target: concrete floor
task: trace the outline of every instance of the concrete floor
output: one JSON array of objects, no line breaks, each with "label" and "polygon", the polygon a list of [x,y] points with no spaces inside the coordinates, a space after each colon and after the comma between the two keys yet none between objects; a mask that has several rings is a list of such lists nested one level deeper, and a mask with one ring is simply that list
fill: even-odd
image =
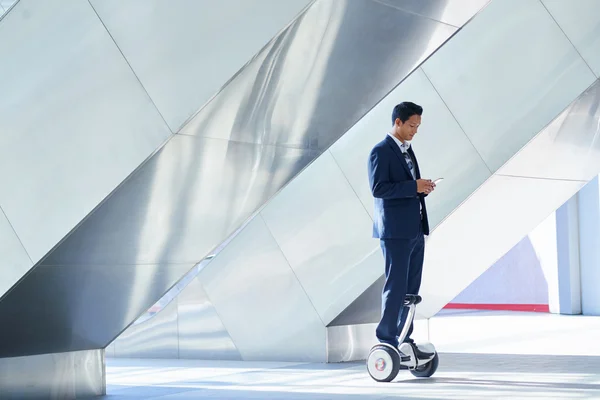
[{"label": "concrete floor", "polygon": [[169,360],[107,359],[107,399],[330,399],[335,400],[350,399],[471,399],[494,398],[529,399],[600,399],[600,317],[569,317],[546,314],[518,313],[474,313],[464,312],[440,315],[429,322],[429,336],[440,352],[440,366],[437,373],[431,379],[416,379],[408,371],[402,371],[394,382],[385,384],[375,382],[369,376],[363,363],[326,364]]}]

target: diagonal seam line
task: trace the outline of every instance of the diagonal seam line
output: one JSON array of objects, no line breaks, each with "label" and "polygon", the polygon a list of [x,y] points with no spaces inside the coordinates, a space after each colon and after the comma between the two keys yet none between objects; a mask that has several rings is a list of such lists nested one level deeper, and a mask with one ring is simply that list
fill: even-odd
[{"label": "diagonal seam line", "polygon": [[539,0],[541,4],[563,34],[568,41],[579,56],[586,65],[590,71],[596,78],[600,78],[600,76],[597,76],[592,69],[585,58],[582,55],[579,50],[574,44],[558,22],[555,18],[554,16],[546,6],[542,0]]},{"label": "diagonal seam line", "polygon": [[126,57],[109,30],[104,22],[91,2],[91,0],[87,0],[90,6],[94,12],[100,22],[118,50],[134,76],[139,83],[142,89],[150,101],[165,124],[167,128],[171,134],[175,134],[174,133],[157,106],[140,79]]},{"label": "diagonal seam line", "polygon": [[3,214],[11,229],[14,233],[25,253],[32,264],[30,267],[31,268],[33,267],[35,263],[33,261],[22,241],[18,234],[17,233],[13,225],[8,218],[7,214],[6,214],[1,206],[0,207],[0,211]]}]

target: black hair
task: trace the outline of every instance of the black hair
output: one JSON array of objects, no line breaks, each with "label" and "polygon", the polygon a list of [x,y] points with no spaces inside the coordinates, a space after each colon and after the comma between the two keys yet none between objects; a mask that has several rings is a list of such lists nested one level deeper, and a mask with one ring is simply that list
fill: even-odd
[{"label": "black hair", "polygon": [[407,121],[412,115],[417,115],[421,116],[423,112],[423,108],[415,103],[409,102],[402,102],[394,107],[392,114],[392,125],[394,125],[397,118],[399,118],[403,123]]}]

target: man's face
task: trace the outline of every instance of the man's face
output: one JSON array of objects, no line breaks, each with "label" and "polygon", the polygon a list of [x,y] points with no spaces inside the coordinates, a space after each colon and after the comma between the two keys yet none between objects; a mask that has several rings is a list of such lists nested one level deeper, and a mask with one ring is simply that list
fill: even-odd
[{"label": "man's face", "polygon": [[421,123],[421,116],[415,114],[410,117],[407,121],[403,123],[400,119],[396,119],[396,129],[397,133],[401,140],[406,141],[411,141],[416,134]]}]

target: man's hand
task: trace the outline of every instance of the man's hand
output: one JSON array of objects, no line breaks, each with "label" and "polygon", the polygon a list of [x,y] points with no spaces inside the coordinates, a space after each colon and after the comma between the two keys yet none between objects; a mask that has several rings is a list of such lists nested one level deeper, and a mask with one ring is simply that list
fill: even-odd
[{"label": "man's hand", "polygon": [[416,181],[417,183],[417,193],[429,194],[430,193],[434,190],[436,185],[430,180],[426,179],[420,179]]}]

